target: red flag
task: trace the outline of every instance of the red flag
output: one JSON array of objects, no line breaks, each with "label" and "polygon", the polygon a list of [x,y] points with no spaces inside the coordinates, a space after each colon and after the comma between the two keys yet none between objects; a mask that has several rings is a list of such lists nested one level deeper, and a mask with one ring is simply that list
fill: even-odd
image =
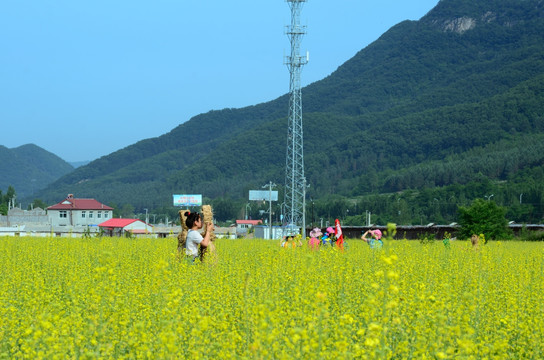
[{"label": "red flag", "polygon": [[335,226],[336,230],[335,231],[336,239],[337,239],[336,243],[339,248],[343,250],[343,246],[344,240],[341,227],[340,224],[340,222],[337,218],[335,221]]}]

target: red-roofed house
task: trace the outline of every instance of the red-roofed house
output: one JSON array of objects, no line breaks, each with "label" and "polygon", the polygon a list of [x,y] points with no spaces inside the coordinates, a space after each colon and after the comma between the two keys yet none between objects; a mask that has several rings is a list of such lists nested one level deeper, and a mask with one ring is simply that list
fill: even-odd
[{"label": "red-roofed house", "polygon": [[134,235],[146,235],[152,233],[153,227],[138,219],[130,219],[114,218],[97,225],[103,229],[106,234],[110,236],[123,236],[127,231]]},{"label": "red-roofed house", "polygon": [[251,229],[256,225],[262,224],[262,220],[236,220],[236,231],[237,235],[244,235],[248,233],[250,229]]},{"label": "red-roofed house", "polygon": [[94,199],[76,199],[70,193],[67,198],[61,202],[47,208],[47,213],[52,226],[82,226],[95,225],[102,222],[106,219],[111,219],[113,215],[113,208],[103,204]]}]

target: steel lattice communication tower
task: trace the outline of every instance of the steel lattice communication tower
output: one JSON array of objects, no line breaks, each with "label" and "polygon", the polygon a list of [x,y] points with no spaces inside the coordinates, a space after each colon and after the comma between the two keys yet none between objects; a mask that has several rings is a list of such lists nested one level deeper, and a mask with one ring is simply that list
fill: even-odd
[{"label": "steel lattice communication tower", "polygon": [[305,217],[305,192],[306,184],[304,172],[303,143],[302,105],[301,90],[301,75],[302,67],[308,63],[309,57],[307,53],[304,57],[300,56],[300,48],[302,37],[306,33],[305,26],[300,26],[300,14],[302,7],[306,0],[286,0],[290,6],[291,12],[291,24],[287,28],[286,33],[290,39],[291,51],[290,55],[285,57],[285,64],[288,66],[290,74],[290,88],[287,141],[286,168],[285,202],[286,212],[285,223],[290,227],[297,227],[302,226],[303,235],[304,235]]}]

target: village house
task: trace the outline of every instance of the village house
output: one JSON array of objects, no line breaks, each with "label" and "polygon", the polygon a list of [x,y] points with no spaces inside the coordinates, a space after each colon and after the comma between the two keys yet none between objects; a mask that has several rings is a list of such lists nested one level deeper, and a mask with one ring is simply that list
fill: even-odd
[{"label": "village house", "polygon": [[236,232],[237,236],[246,236],[252,230],[254,226],[261,224],[262,224],[262,220],[236,220]]},{"label": "village house", "polygon": [[65,200],[47,208],[47,212],[51,226],[71,226],[75,227],[84,226],[95,226],[113,217],[113,208],[103,204],[94,199],[77,199],[70,193]]},{"label": "village house", "polygon": [[[153,232],[153,226],[146,223],[138,219],[134,219],[112,218],[98,225],[104,232],[108,236],[123,236],[127,234],[125,233],[130,233],[131,236],[138,236],[145,235],[147,236]],[[155,233],[153,237],[158,237]]]}]

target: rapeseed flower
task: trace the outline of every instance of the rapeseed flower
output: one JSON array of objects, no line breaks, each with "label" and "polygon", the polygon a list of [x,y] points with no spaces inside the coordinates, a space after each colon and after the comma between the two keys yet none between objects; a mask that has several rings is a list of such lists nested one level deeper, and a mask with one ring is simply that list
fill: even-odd
[{"label": "rapeseed flower", "polygon": [[129,239],[109,238],[89,239],[2,237],[0,241],[0,318],[0,359],[23,358],[215,358],[228,359],[251,358],[276,359],[309,358],[337,359],[366,358],[491,358],[543,358],[544,319],[541,298],[543,291],[544,247],[541,243],[490,242],[478,251],[468,251],[464,242],[451,242],[449,248],[425,246],[417,242],[391,240],[378,252],[357,241],[350,241],[350,248],[342,252],[330,247],[318,252],[303,247],[285,251],[266,240],[217,240],[217,261],[194,266],[179,260],[175,252],[176,239]]}]

